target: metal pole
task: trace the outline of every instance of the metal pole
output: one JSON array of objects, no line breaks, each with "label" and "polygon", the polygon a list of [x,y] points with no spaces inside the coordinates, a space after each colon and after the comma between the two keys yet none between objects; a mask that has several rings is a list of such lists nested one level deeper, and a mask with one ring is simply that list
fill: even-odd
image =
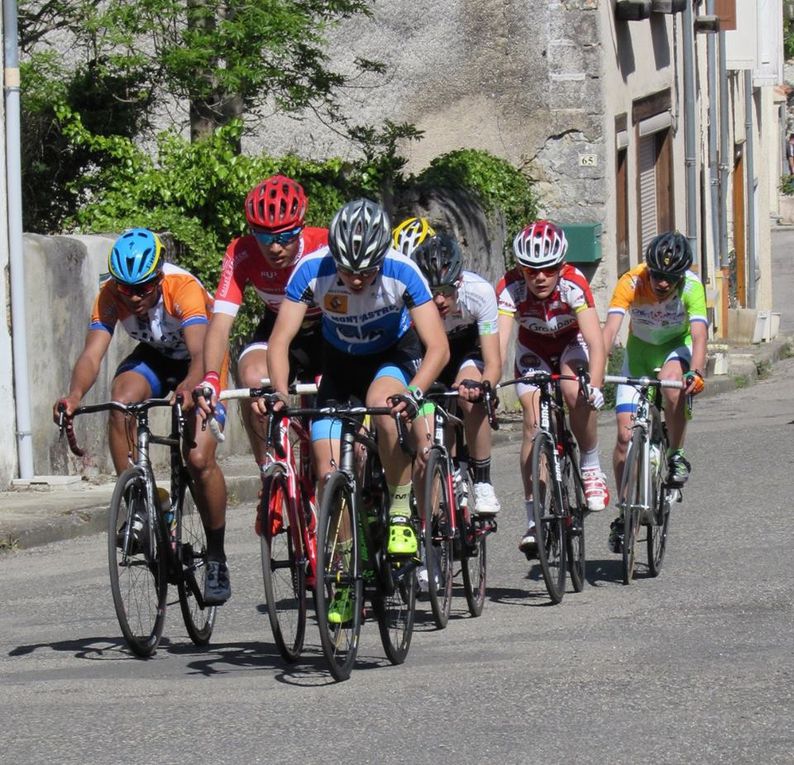
[{"label": "metal pole", "polygon": [[693,252],[697,254],[697,211],[698,207],[697,192],[696,134],[695,85],[694,60],[694,22],[691,2],[686,2],[683,19],[683,48],[685,147],[686,189],[686,234]]},{"label": "metal pole", "polygon": [[34,476],[29,390],[26,328],[24,262],[23,255],[21,162],[20,139],[20,80],[17,36],[18,28],[16,0],[3,0],[3,24],[5,67],[4,74],[8,234],[14,379],[14,386],[19,474],[23,480]]},{"label": "metal pole", "polygon": [[[719,176],[717,138],[719,127],[717,121],[717,101],[718,97],[717,82],[717,58],[715,34],[709,32],[707,39],[708,99],[709,99],[708,112],[709,118],[708,135],[709,175],[710,191],[711,223],[713,254],[713,266],[709,270],[713,284],[719,268],[720,260],[720,243],[719,220],[720,216],[719,199]],[[715,0],[707,0],[707,14],[714,15]]]},{"label": "metal pole", "polygon": [[756,308],[756,244],[755,240],[756,224],[754,161],[753,93],[752,69],[744,71],[745,101],[746,166],[747,212],[748,227],[747,266],[748,308]]},{"label": "metal pole", "polygon": [[727,197],[730,168],[730,156],[728,152],[729,125],[726,41],[725,31],[719,31],[719,109],[720,115],[719,178],[719,223],[721,286],[720,324],[723,337],[728,337],[730,286],[730,262],[728,248],[727,219]]}]

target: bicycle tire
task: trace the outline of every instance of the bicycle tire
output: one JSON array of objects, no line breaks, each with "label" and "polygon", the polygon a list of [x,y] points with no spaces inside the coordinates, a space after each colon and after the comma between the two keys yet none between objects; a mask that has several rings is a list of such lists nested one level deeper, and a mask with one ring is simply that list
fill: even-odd
[{"label": "bicycle tire", "polygon": [[[146,479],[137,468],[128,468],[118,478],[112,495],[108,521],[108,560],[112,597],[118,621],[127,644],[133,653],[141,657],[148,657],[155,653],[163,632],[166,608],[167,588],[167,560],[157,516],[147,497]],[[130,529],[134,512],[146,519],[141,534],[141,542],[135,545],[132,535],[123,534],[125,550],[118,546],[117,539],[125,523]]]},{"label": "bicycle tire", "polygon": [[636,574],[636,544],[640,523],[640,506],[642,502],[643,487],[642,464],[645,443],[643,434],[637,430],[633,435],[629,445],[626,461],[624,465],[619,496],[619,503],[623,513],[624,527],[622,550],[623,570],[623,585],[629,585]]},{"label": "bicycle tire", "polygon": [[416,595],[415,569],[413,563],[399,562],[390,562],[393,585],[390,593],[378,592],[373,598],[373,608],[378,624],[381,640],[386,656],[393,665],[403,664],[407,656],[412,638],[415,617]]},{"label": "bicycle tire", "polygon": [[566,553],[563,510],[559,505],[558,492],[554,482],[554,457],[555,445],[548,434],[542,431],[535,436],[532,454],[532,469],[533,503],[538,556],[543,576],[550,599],[555,604],[561,603],[565,592],[566,566]]},{"label": "bicycle tire", "polygon": [[466,485],[466,506],[458,508],[458,529],[461,536],[461,550],[460,555],[463,586],[469,612],[473,618],[481,615],[484,605],[486,593],[487,565],[486,544],[487,536],[476,528],[474,517],[468,510],[468,503],[474,495],[473,490],[473,482],[467,469],[465,474],[462,478]]},{"label": "bicycle tire", "polygon": [[[362,618],[363,596],[362,580],[360,576],[360,552],[358,546],[358,532],[356,524],[354,498],[347,475],[339,470],[331,475],[324,489],[319,514],[317,534],[317,580],[315,588],[315,603],[322,650],[332,676],[338,681],[348,680],[356,659]],[[343,588],[348,588],[347,596],[351,604],[351,615],[349,620],[338,624],[329,623],[328,616],[329,607],[338,592],[342,593]]]},{"label": "bicycle tire", "polygon": [[[647,527],[647,553],[649,572],[652,577],[657,577],[661,572],[665,554],[667,541],[670,513],[670,501],[664,478],[664,465],[660,465],[653,476],[652,480],[653,518],[654,522]],[[664,436],[658,446],[661,455],[667,455],[667,440]]]},{"label": "bicycle tire", "polygon": [[209,643],[217,614],[217,606],[206,606],[203,601],[203,594],[207,568],[207,544],[205,528],[195,500],[192,480],[185,474],[183,481],[182,496],[176,511],[178,536],[177,545],[181,570],[177,585],[180,605],[184,623],[189,636],[195,645],[203,646]]},{"label": "bicycle tire", "polygon": [[265,520],[260,539],[261,564],[268,618],[275,643],[284,661],[293,662],[299,658],[303,647],[307,612],[306,577],[305,558],[303,551],[302,531],[297,513],[301,511],[289,499],[286,477],[284,471],[276,471],[266,477],[263,483],[261,503],[267,510],[262,514]]},{"label": "bicycle tire", "polygon": [[454,507],[454,501],[451,492],[447,461],[438,449],[434,448],[429,453],[426,465],[426,475],[423,507],[424,511],[423,533],[422,537],[428,578],[428,594],[434,621],[437,629],[444,629],[447,625],[451,610],[453,577],[454,576],[452,522],[451,514]]},{"label": "bicycle tire", "polygon": [[582,484],[578,476],[576,467],[579,463],[578,448],[574,445],[569,445],[569,450],[563,466],[563,475],[565,483],[566,519],[565,535],[566,539],[566,552],[570,577],[574,591],[579,593],[583,590],[586,579],[586,556],[584,519],[586,506],[586,501]]}]

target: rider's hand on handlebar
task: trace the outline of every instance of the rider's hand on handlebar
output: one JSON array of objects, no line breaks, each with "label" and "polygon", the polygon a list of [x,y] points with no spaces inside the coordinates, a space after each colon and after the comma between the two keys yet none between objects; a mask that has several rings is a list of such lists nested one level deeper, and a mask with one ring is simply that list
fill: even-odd
[{"label": "rider's hand on handlebar", "polygon": [[392,415],[398,415],[404,420],[413,421],[417,415],[423,403],[423,395],[420,389],[411,386],[403,393],[390,396],[387,400],[392,407]]},{"label": "rider's hand on handlebar", "polygon": [[698,370],[690,370],[685,373],[683,377],[683,381],[685,385],[684,392],[693,396],[702,392],[705,387],[705,381],[702,373]]},{"label": "rider's hand on handlebar", "polygon": [[204,377],[201,383],[194,388],[192,392],[192,399],[196,403],[201,419],[206,420],[212,413],[220,393],[220,380],[219,375],[215,372],[207,372]]},{"label": "rider's hand on handlebar", "polygon": [[588,385],[588,400],[591,407],[595,410],[601,410],[603,407],[605,402],[603,392],[599,387]]},{"label": "rider's hand on handlebar", "polygon": [[287,394],[279,391],[277,391],[264,397],[260,398],[254,400],[253,407],[254,411],[264,418],[268,416],[272,412],[277,413],[287,408],[289,404],[289,398]]},{"label": "rider's hand on handlebar", "polygon": [[71,416],[80,403],[80,399],[74,396],[65,396],[57,400],[53,406],[53,421],[60,426],[62,414],[67,418]]},{"label": "rider's hand on handlebar", "polygon": [[483,395],[483,390],[484,386],[482,382],[470,379],[463,379],[458,386],[458,393],[460,398],[473,402],[477,402],[482,401]]}]

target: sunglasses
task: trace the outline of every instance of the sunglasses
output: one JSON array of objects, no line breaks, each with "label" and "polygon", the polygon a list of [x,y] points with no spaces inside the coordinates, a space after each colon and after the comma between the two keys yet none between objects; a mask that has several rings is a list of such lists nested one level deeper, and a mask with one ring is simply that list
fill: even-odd
[{"label": "sunglasses", "polygon": [[432,293],[433,297],[440,296],[444,298],[454,296],[456,289],[456,285],[444,285],[432,289]]},{"label": "sunglasses", "polygon": [[649,272],[652,279],[657,282],[665,281],[672,285],[680,282],[682,277],[673,275],[658,271],[650,269]]},{"label": "sunglasses", "polygon": [[156,290],[159,283],[159,277],[143,283],[134,285],[127,285],[116,281],[116,287],[119,293],[128,297],[145,297],[151,294]]},{"label": "sunglasses", "polygon": [[358,277],[362,280],[368,279],[376,275],[380,271],[380,267],[375,267],[363,270],[356,271],[340,265],[338,265],[337,270],[339,273],[352,278]]},{"label": "sunglasses", "polygon": [[290,230],[278,233],[274,233],[256,230],[252,229],[251,232],[258,242],[264,246],[268,246],[275,243],[282,245],[288,244],[297,238],[302,230],[300,226]]},{"label": "sunglasses", "polygon": [[550,266],[552,267],[538,268],[534,268],[522,267],[523,273],[529,277],[534,278],[541,274],[548,277],[551,277],[559,273],[560,266]]}]

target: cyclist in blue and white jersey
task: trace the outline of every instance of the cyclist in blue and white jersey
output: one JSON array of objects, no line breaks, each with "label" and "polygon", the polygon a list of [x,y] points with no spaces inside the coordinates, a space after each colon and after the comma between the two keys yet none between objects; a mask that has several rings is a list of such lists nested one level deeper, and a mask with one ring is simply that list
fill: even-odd
[{"label": "cyclist in blue and white jersey", "polygon": [[[362,400],[369,406],[393,405],[394,413],[401,412],[409,418],[422,408],[422,392],[436,380],[450,357],[444,328],[427,283],[415,263],[391,247],[391,225],[386,211],[372,200],[360,199],[345,204],[336,214],[329,229],[328,247],[300,260],[287,284],[285,298],[269,341],[268,365],[274,389],[286,398],[288,387],[288,348],[310,306],[319,306],[322,312],[322,334],[325,341],[321,383],[316,401],[319,407],[330,401]],[[411,460],[399,447],[395,422],[391,416],[374,417],[380,455],[389,488],[391,520],[388,547],[390,555],[416,555],[418,545],[410,519]],[[318,476],[328,476],[338,461],[340,424],[330,419],[313,423],[312,436]],[[430,436],[418,419],[411,430],[418,447],[426,445]],[[405,397],[394,403],[393,396]]]}]

